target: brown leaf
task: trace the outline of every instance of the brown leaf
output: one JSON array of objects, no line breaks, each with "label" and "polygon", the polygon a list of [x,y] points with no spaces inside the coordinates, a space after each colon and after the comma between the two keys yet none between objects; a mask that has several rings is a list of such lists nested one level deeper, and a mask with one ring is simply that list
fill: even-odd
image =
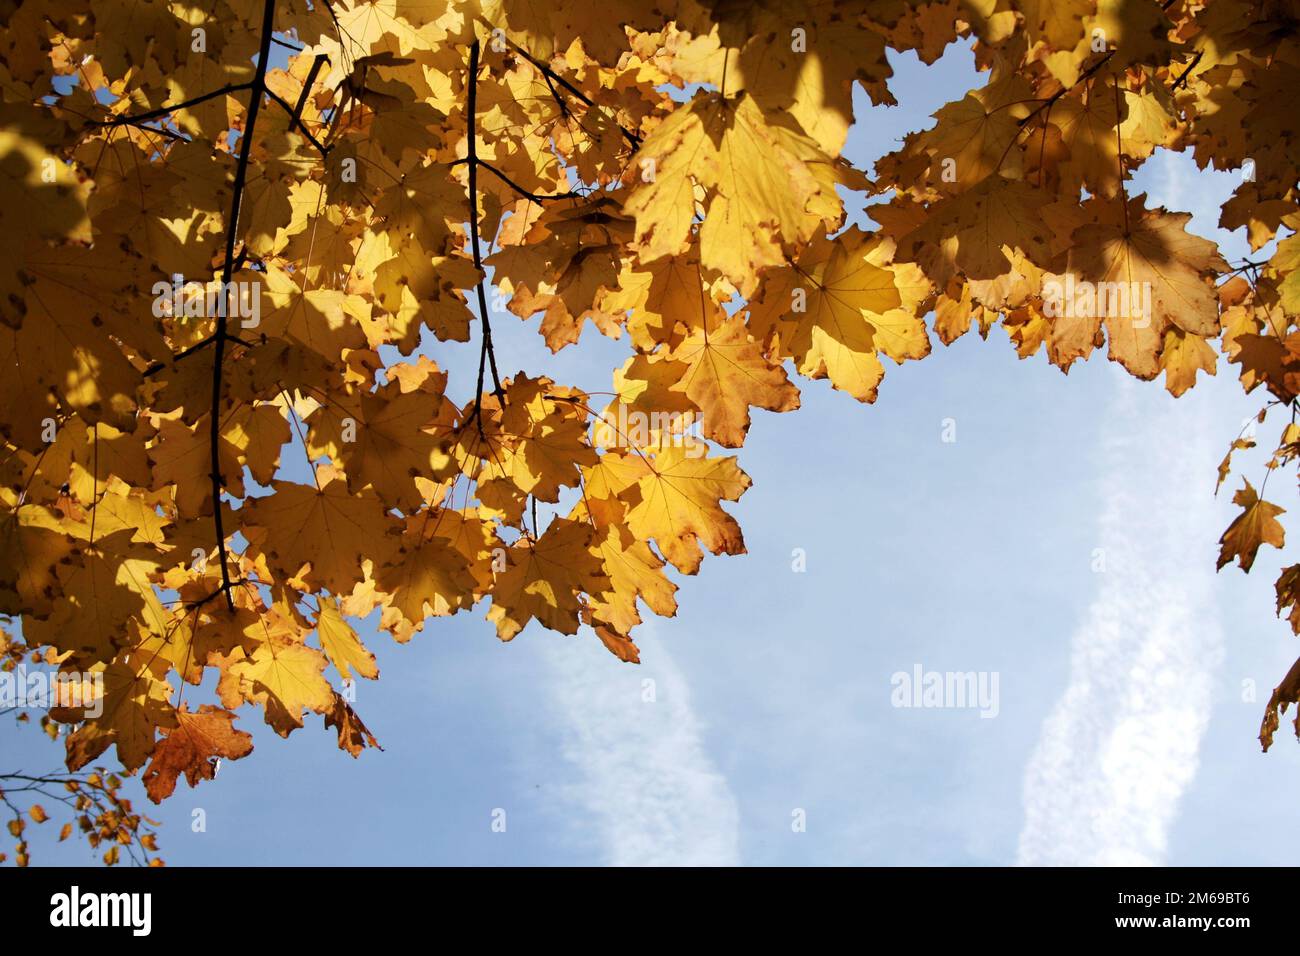
[{"label": "brown leaf", "polygon": [[191,787],[195,787],[201,779],[212,780],[215,776],[218,758],[239,759],[253,750],[252,735],[232,728],[236,714],[210,705],[203,705],[197,713],[191,713],[184,707],[176,712],[177,727],[164,731],[143,777],[147,794],[153,802],[159,803],[174,792],[177,780],[182,773]]}]

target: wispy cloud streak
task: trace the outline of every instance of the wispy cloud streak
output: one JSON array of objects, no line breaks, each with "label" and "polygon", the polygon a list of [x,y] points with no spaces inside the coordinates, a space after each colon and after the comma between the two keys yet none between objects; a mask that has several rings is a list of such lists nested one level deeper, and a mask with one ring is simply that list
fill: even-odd
[{"label": "wispy cloud streak", "polygon": [[1099,526],[1099,557],[1105,561],[1096,598],[1073,638],[1068,686],[1045,724],[1024,778],[1025,819],[1019,842],[1019,863],[1029,865],[1157,865],[1164,861],[1180,798],[1197,771],[1199,746],[1209,719],[1212,677],[1224,654],[1216,607],[1212,546],[1218,532],[1210,495],[1213,471],[1214,404],[1193,393],[1153,415],[1147,402],[1139,420],[1135,389],[1152,387],[1124,380],[1107,418],[1111,424],[1103,458],[1105,510]]},{"label": "wispy cloud streak", "polygon": [[[548,655],[554,667],[553,696],[564,739],[563,754],[578,772],[580,783],[565,789],[564,800],[580,814],[577,829],[595,834],[606,862],[613,865],[736,865],[739,861],[739,813],[726,778],[716,770],[704,746],[701,725],[690,703],[688,682],[663,643],[650,640],[651,650],[641,667],[622,665],[572,646],[556,646]],[[647,702],[643,680],[653,679],[654,702]]]}]

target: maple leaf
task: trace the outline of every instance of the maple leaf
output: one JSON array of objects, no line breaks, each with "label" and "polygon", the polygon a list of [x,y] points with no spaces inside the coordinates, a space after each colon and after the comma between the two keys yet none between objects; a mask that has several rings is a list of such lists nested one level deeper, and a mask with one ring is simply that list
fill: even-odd
[{"label": "maple leaf", "polygon": [[565,634],[576,634],[582,593],[602,593],[609,585],[600,560],[590,550],[593,529],[583,523],[556,518],[536,542],[526,538],[507,552],[506,570],[499,575],[492,593],[492,604],[486,618],[496,624],[497,636],[504,641],[511,640],[533,619],[547,627]]},{"label": "maple leaf", "polygon": [[[874,103],[894,103],[885,83],[892,74],[881,35],[828,0],[783,4],[754,4],[748,11],[748,28],[736,40],[742,47],[735,51],[725,22],[704,33],[704,24],[686,24],[696,36],[678,35],[670,46],[672,70],[687,82],[710,83],[722,89],[743,89],[768,111],[784,110],[825,150],[834,156],[842,149],[854,116],[852,101],[855,81],[864,85]],[[802,43],[790,42],[790,23],[800,24]]]},{"label": "maple leaf", "polygon": [[1284,715],[1289,705],[1296,704],[1295,731],[1300,740],[1300,659],[1297,659],[1279,685],[1274,689],[1267,704],[1259,735],[1263,750],[1267,752],[1280,725],[1280,717]]},{"label": "maple leaf", "polygon": [[1227,270],[1213,243],[1184,231],[1191,214],[1173,214],[1161,209],[1147,210],[1140,195],[1121,210],[1103,200],[1089,201],[1095,209],[1104,210],[1108,220],[1084,224],[1074,230],[1066,268],[1103,300],[1090,306],[1063,302],[1065,315],[1054,320],[1052,338],[1057,355],[1082,354],[1104,321],[1108,335],[1111,357],[1139,378],[1154,378],[1161,370],[1160,357],[1167,331],[1174,328],[1199,337],[1212,337],[1219,332],[1218,306],[1210,276],[1217,270]]},{"label": "maple leaf", "polygon": [[705,318],[718,309],[713,290],[708,287],[702,275],[697,254],[693,251],[685,255],[662,257],[649,263],[627,262],[617,277],[617,287],[606,291],[601,300],[601,309],[608,314],[627,314],[625,321],[634,346],[642,352],[651,351],[659,344],[677,345],[685,331],[701,326]]},{"label": "maple leaf", "polygon": [[341,477],[334,477],[320,488],[280,481],[274,482],[272,495],[250,501],[241,509],[251,552],[266,557],[270,569],[286,582],[302,573],[304,581],[326,587],[335,593],[347,593],[362,578],[362,559],[376,556],[370,542],[372,529],[383,525],[384,511],[379,499],[371,491],[352,495]]},{"label": "maple leaf", "polygon": [[675,388],[681,391],[703,412],[704,435],[729,448],[742,445],[750,423],[749,407],[754,406],[777,412],[791,411],[799,407],[799,392],[789,381],[785,372],[765,359],[758,344],[752,340],[743,317],[734,317],[710,331],[705,327],[672,350],[671,359],[686,368]]},{"label": "maple leaf", "polygon": [[623,216],[616,201],[605,196],[592,200],[566,200],[550,205],[521,237],[520,244],[508,246],[488,260],[503,291],[514,291],[508,308],[522,318],[544,311],[540,331],[552,352],[578,342],[584,323],[589,320],[610,338],[620,335],[619,323],[597,305],[605,291],[617,288],[621,254],[632,233],[633,221]]},{"label": "maple leaf", "polygon": [[641,620],[637,607],[638,599],[659,616],[674,617],[677,609],[675,594],[677,588],[663,572],[664,562],[642,541],[635,540],[623,528],[609,527],[595,545],[610,582],[610,590],[590,597],[589,604],[592,618],[603,640],[613,653],[625,660],[635,659],[635,645],[627,649],[627,636]]},{"label": "maple leaf", "polygon": [[[623,370],[623,385],[635,390],[636,404],[653,409],[698,409],[702,414],[703,435],[731,448],[742,445],[750,424],[751,405],[782,413],[799,408],[799,392],[789,381],[784,370],[765,359],[759,343],[752,339],[742,316],[721,321],[712,331],[702,327],[670,351],[639,367],[635,360]],[[620,390],[620,398],[626,402],[628,393]],[[685,396],[689,403],[682,403],[680,396]]]},{"label": "maple leaf", "polygon": [[1047,261],[1049,257],[1047,231],[1040,211],[1051,199],[1051,195],[1028,184],[995,174],[955,196],[935,203],[922,225],[898,239],[897,258],[917,262],[936,285],[943,285],[957,273],[971,279],[992,279],[1007,273],[1011,267],[1009,252],[1023,254],[1037,261]]},{"label": "maple leaf", "polygon": [[302,715],[305,708],[324,714],[332,705],[333,692],[322,673],[326,666],[326,657],[319,651],[306,645],[272,635],[258,645],[252,654],[245,655],[240,651],[235,661],[225,668],[218,691],[225,706],[235,707],[244,700],[264,706],[266,722],[283,738],[302,725]]},{"label": "maple leaf", "polygon": [[[99,756],[111,745],[115,745],[119,760],[127,771],[138,770],[153,751],[158,730],[176,726],[175,710],[168,702],[172,689],[167,682],[159,678],[150,662],[121,655],[106,666],[100,665],[95,673],[102,675],[103,694],[91,700],[88,706],[70,709],[55,708],[50,715],[61,722],[81,724],[66,738],[67,763],[70,770],[78,770]],[[98,716],[91,716],[98,709]]]},{"label": "maple leaf", "polygon": [[1289,607],[1291,609],[1288,619],[1294,632],[1300,633],[1300,565],[1293,565],[1284,569],[1276,582],[1275,587],[1277,598],[1277,615],[1281,615],[1283,610]]},{"label": "maple leaf", "polygon": [[562,392],[554,391],[548,378],[531,379],[521,374],[511,381],[505,392],[506,404],[501,406],[495,396],[484,402],[474,428],[461,428],[459,439],[461,470],[477,482],[476,491],[481,504],[515,522],[520,521],[528,495],[543,501],[557,502],[562,488],[578,485],[580,467],[594,460],[596,455],[586,440],[587,424],[584,416],[575,414],[575,407]]},{"label": "maple leaf", "polygon": [[1216,566],[1220,569],[1235,558],[1243,571],[1249,571],[1253,564],[1260,546],[1267,543],[1281,549],[1284,543],[1284,528],[1276,519],[1277,515],[1284,513],[1284,509],[1259,498],[1250,482],[1246,481],[1243,488],[1237,492],[1232,501],[1243,510],[1224,533],[1221,539],[1221,550]]},{"label": "maple leaf", "polygon": [[369,487],[386,505],[413,512],[424,499],[414,481],[417,476],[441,480],[455,470],[453,459],[445,448],[446,442],[431,430],[443,398],[440,393],[422,390],[407,390],[396,380],[373,392],[342,396],[320,407],[308,420],[310,431],[309,451],[314,455],[327,456],[345,471],[348,487],[358,494]]},{"label": "maple leaf", "polygon": [[0,234],[5,264],[0,270],[0,297],[6,318],[21,313],[22,285],[19,275],[22,251],[30,238],[89,243],[92,238],[92,225],[86,206],[94,183],[60,156],[51,156],[50,147],[71,141],[71,129],[47,111],[33,105],[13,102],[8,97],[0,107],[0,179],[4,184],[4,194],[9,198],[0,217]]},{"label": "maple leaf", "polygon": [[[1020,152],[1011,148],[1021,135],[1022,121],[1030,111],[1024,102],[1029,88],[1024,80],[1013,75],[1007,82],[992,84],[980,90],[968,92],[962,100],[948,104],[935,113],[936,125],[917,139],[916,146],[930,157],[931,167],[930,179],[937,189],[945,189],[944,164],[951,170],[959,171],[962,182],[979,182],[1003,170],[1009,175],[1016,171],[1021,160]],[[962,191],[955,176],[950,176],[953,191]]]},{"label": "maple leaf", "polygon": [[325,715],[325,728],[335,727],[337,731],[339,748],[348,752],[355,758],[368,746],[383,750],[378,742],[345,698],[335,692],[333,699],[333,706]]},{"label": "maple leaf", "polygon": [[58,572],[59,566],[70,560],[76,542],[69,538],[66,520],[39,504],[21,508],[5,508],[0,523],[0,613],[30,615],[37,618],[48,618],[54,607],[54,600],[63,592]]},{"label": "maple leaf", "polygon": [[360,676],[373,680],[380,677],[374,654],[366,650],[354,630],[341,615],[337,599],[321,598],[316,626],[322,647],[344,681],[351,681],[353,671]]},{"label": "maple leaf", "polygon": [[[411,625],[420,625],[428,615],[444,617],[474,603],[475,592],[482,579],[476,579],[472,569],[487,554],[486,539],[475,542],[457,533],[466,528],[466,518],[460,515],[428,511],[407,518],[391,559],[375,571],[376,587],[392,596],[390,603]],[[462,541],[468,550],[463,550],[457,545]]]},{"label": "maple leaf", "polygon": [[784,262],[784,248],[805,244],[819,227],[839,223],[843,205],[833,189],[838,175],[830,158],[791,122],[782,120],[779,114],[767,114],[746,94],[732,101],[718,95],[697,95],[686,108],[678,109],[641,144],[641,152],[655,162],[653,176],[635,187],[623,207],[637,219],[636,241],[644,260],[685,252],[695,208],[695,184],[706,189],[705,216],[700,232],[700,260],[704,267],[722,272],[744,295],[754,291],[757,270]]},{"label": "maple leaf", "polygon": [[[812,378],[829,378],[834,386],[862,401],[873,401],[885,370],[877,355],[882,352],[899,361],[928,354],[929,344],[923,325],[914,315],[898,312],[904,290],[909,293],[909,304],[916,306],[910,289],[900,289],[896,279],[901,276],[885,264],[881,254],[887,251],[856,229],[841,236],[812,243],[791,267],[769,277],[758,300],[751,307],[751,326],[758,336],[775,341],[778,354],[794,358],[800,372]],[[908,281],[916,288],[917,279],[908,275]]]},{"label": "maple leaf", "polygon": [[238,759],[250,753],[253,748],[251,735],[233,728],[235,714],[209,705],[203,705],[196,713],[183,706],[175,713],[176,726],[164,730],[143,775],[147,796],[157,804],[173,793],[178,779],[183,774],[191,787],[197,786],[200,780],[211,780],[215,777],[216,766],[220,759]]},{"label": "maple leaf", "polygon": [[737,467],[735,458],[693,457],[683,447],[668,447],[659,451],[633,457],[605,454],[600,465],[610,473],[620,492],[634,484],[640,499],[628,509],[627,519],[630,530],[641,539],[654,539],[662,555],[679,570],[687,574],[696,574],[702,560],[701,545],[713,554],[740,554],[745,552],[743,537],[738,522],[721,507],[721,501],[737,501],[751,483],[749,477]]}]

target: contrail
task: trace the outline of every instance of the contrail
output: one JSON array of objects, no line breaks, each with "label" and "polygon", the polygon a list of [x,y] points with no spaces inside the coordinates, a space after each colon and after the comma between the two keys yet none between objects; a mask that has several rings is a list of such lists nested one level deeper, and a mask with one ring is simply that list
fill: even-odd
[{"label": "contrail", "polygon": [[[566,797],[580,808],[583,828],[591,827],[609,865],[736,865],[739,861],[739,813],[727,781],[715,768],[702,743],[700,724],[690,704],[687,681],[662,642],[651,639],[643,644],[643,665],[628,666],[588,647],[556,646],[546,654],[555,669],[554,700],[564,731],[564,755],[578,770],[582,783],[567,790]],[[646,679],[653,680],[653,702],[647,700]],[[652,638],[652,628],[642,626],[639,637]],[[599,643],[586,632],[578,639]]]},{"label": "contrail", "polygon": [[1019,840],[1018,863],[1025,865],[1157,865],[1163,862],[1181,796],[1197,771],[1199,746],[1209,719],[1213,677],[1225,653],[1215,600],[1214,544],[1220,530],[1212,503],[1216,440],[1228,434],[1207,381],[1174,404],[1161,395],[1157,411],[1146,400],[1138,413],[1137,389],[1153,389],[1114,369],[1121,381],[1107,418],[1110,424],[1103,457],[1105,510],[1100,523],[1096,560],[1103,561],[1098,594],[1073,638],[1069,684],[1044,726],[1024,779],[1025,822]]}]

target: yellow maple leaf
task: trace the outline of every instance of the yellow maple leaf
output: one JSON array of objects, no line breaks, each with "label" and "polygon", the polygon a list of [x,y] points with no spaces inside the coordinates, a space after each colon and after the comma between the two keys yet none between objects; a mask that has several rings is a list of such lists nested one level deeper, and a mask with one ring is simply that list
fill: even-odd
[{"label": "yellow maple leaf", "polygon": [[335,594],[347,594],[362,577],[363,559],[382,560],[382,550],[374,547],[374,531],[384,526],[384,508],[374,492],[348,493],[344,479],[337,477],[318,488],[276,480],[271,495],[249,501],[240,511],[251,554],[264,556],[269,566],[282,582],[301,576],[310,585],[329,588]]},{"label": "yellow maple leaf", "polygon": [[[884,353],[899,361],[928,354],[929,345],[924,326],[914,315],[900,310],[904,290],[913,306],[919,277],[911,271],[896,272],[882,260],[887,251],[860,230],[852,229],[834,239],[820,239],[810,244],[792,266],[769,277],[758,300],[751,307],[751,325],[756,335],[774,341],[779,355],[793,357],[800,373],[813,378],[829,378],[834,387],[848,392],[860,401],[874,401],[884,370],[877,353]],[[905,280],[902,289],[895,278]]]},{"label": "yellow maple leaf", "polygon": [[737,501],[752,482],[737,465],[734,457],[689,457],[686,448],[668,447],[656,452],[635,456],[635,462],[629,463],[626,455],[617,456],[607,452],[601,464],[616,474],[621,472],[628,486],[635,484],[639,500],[628,508],[627,520],[630,530],[642,540],[653,538],[663,556],[679,570],[687,574],[696,574],[703,557],[700,546],[715,554],[740,554],[745,552],[743,537],[737,520],[721,508],[721,501]]},{"label": "yellow maple leaf", "polygon": [[266,721],[282,738],[301,726],[303,710],[308,709],[318,713],[327,713],[333,702],[333,690],[322,675],[327,662],[323,653],[300,643],[272,637],[259,644],[252,654],[238,659],[227,668],[218,689],[226,706],[233,707],[246,700],[263,706]]},{"label": "yellow maple leaf", "polygon": [[792,122],[775,114],[767,114],[746,94],[731,100],[715,94],[700,94],[686,107],[674,111],[641,145],[643,176],[623,205],[637,220],[636,240],[644,261],[685,252],[695,214],[695,184],[706,189],[705,216],[699,235],[701,265],[721,272],[746,296],[756,287],[758,270],[785,262],[785,248],[796,248],[810,240],[818,229],[836,225],[842,216],[842,204],[834,189],[836,171],[829,157]]},{"label": "yellow maple leaf", "polygon": [[317,631],[323,649],[344,681],[353,681],[352,672],[371,680],[378,679],[379,673],[374,654],[367,650],[352,627],[342,616],[337,599],[320,597],[316,624]]},{"label": "yellow maple leaf", "polygon": [[1275,518],[1286,510],[1259,498],[1249,481],[1245,481],[1243,488],[1236,493],[1232,502],[1243,509],[1220,538],[1221,549],[1216,568],[1221,568],[1236,558],[1243,571],[1249,572],[1255,560],[1259,547],[1264,544],[1270,544],[1279,549],[1283,547],[1285,534],[1283,526]]},{"label": "yellow maple leaf", "polygon": [[498,638],[511,641],[532,619],[547,627],[565,634],[574,634],[578,629],[581,593],[602,593],[610,586],[600,560],[590,549],[593,532],[589,525],[557,517],[536,542],[526,538],[507,551],[506,570],[500,573],[493,588],[487,619],[496,624]]}]

